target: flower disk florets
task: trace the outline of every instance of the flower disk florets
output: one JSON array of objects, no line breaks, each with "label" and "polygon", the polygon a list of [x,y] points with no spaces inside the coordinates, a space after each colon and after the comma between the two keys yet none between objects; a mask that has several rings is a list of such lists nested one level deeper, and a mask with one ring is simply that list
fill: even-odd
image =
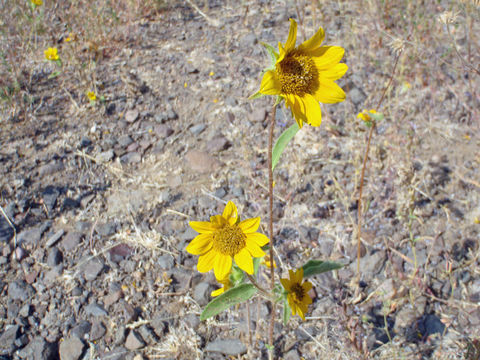
[{"label": "flower disk florets", "polygon": [[229,226],[228,225],[223,228],[216,231],[213,235],[213,248],[217,251],[225,255],[233,256],[240,252],[240,250],[244,248],[246,243],[246,235],[242,231],[237,225]]},{"label": "flower disk florets", "polygon": [[293,53],[286,56],[280,63],[276,64],[276,68],[275,71],[282,88],[282,92],[286,94],[295,94],[299,96],[303,96],[306,94],[314,94],[319,87],[318,72],[311,57],[300,54]]}]

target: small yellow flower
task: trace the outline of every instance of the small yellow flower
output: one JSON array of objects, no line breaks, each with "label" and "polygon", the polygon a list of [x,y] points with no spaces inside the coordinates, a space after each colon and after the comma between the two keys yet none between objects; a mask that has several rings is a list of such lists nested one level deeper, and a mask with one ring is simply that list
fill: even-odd
[{"label": "small yellow flower", "polygon": [[312,284],[306,280],[302,285],[303,275],[303,268],[299,268],[296,272],[289,270],[289,275],[290,279],[280,279],[283,286],[287,293],[287,299],[293,314],[294,315],[298,314],[305,321],[305,314],[308,309],[308,305],[312,303],[312,300],[308,294],[308,291],[312,288]]},{"label": "small yellow flower", "polygon": [[37,6],[41,6],[43,4],[43,0],[31,0],[32,3]]},{"label": "small yellow flower", "polygon": [[260,88],[259,93],[267,95],[278,95],[285,99],[286,105],[292,112],[300,128],[302,128],[304,121],[312,126],[321,126],[321,109],[319,103],[335,103],[344,101],[346,96],[344,92],[334,81],[339,79],[346,73],[348,66],[343,63],[339,63],[344,54],[344,48],[337,46],[320,46],[326,35],[321,27],[313,37],[296,47],[297,24],[294,19],[290,19],[290,28],[288,37],[285,45],[279,44],[279,54],[275,54],[276,58],[275,69],[267,71],[263,77]]},{"label": "small yellow flower", "polygon": [[200,234],[194,238],[186,248],[186,251],[194,255],[200,255],[197,266],[198,271],[203,273],[209,271],[213,268],[216,279],[225,279],[232,269],[232,258],[240,269],[249,274],[253,274],[254,270],[252,257],[262,257],[266,255],[261,248],[270,241],[264,234],[256,232],[260,224],[260,217],[248,219],[238,222],[238,216],[237,209],[233,202],[229,201],[226,206],[222,215],[215,215],[210,218],[210,222],[198,221],[192,221],[188,224]]},{"label": "small yellow flower", "polygon": [[212,70],[209,74],[209,76],[213,76],[215,74]]},{"label": "small yellow flower", "polygon": [[[270,260],[270,256],[268,255],[266,255],[262,260],[260,264],[263,265],[264,265],[268,268],[271,268],[272,266],[272,262]],[[277,268],[276,263],[277,262],[273,261],[273,267],[276,268]]]},{"label": "small yellow flower", "polygon": [[221,288],[220,288],[211,292],[211,296],[214,297],[218,296],[225,292],[226,290],[230,289],[233,285],[230,279],[230,272],[224,279],[220,279],[217,281],[223,285]]},{"label": "small yellow flower", "polygon": [[46,59],[51,61],[55,61],[59,59],[58,52],[57,48],[51,48],[51,47],[44,51],[45,57]]},{"label": "small yellow flower", "polygon": [[88,91],[90,92],[87,92],[87,96],[91,101],[95,101],[97,97],[96,98],[96,94],[92,91]]},{"label": "small yellow flower", "polygon": [[371,114],[375,114],[377,113],[376,110],[372,109],[368,111],[367,110],[363,110],[362,112],[357,115],[357,118],[361,119],[365,122],[370,122],[372,119],[370,115]]}]

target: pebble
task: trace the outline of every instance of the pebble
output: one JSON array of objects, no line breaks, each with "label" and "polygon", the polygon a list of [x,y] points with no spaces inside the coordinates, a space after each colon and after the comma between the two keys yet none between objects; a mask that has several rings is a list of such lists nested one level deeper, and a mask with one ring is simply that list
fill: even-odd
[{"label": "pebble", "polygon": [[206,129],[206,125],[204,124],[197,124],[195,125],[191,126],[189,130],[193,136],[198,136]]},{"label": "pebble", "polygon": [[85,348],[85,344],[77,337],[73,336],[66,339],[60,343],[59,350],[60,360],[76,360],[80,359]]},{"label": "pebble", "polygon": [[69,252],[75,249],[82,241],[83,236],[84,235],[79,232],[68,232],[64,239],[62,241],[62,245],[65,251]]},{"label": "pebble", "polygon": [[58,248],[54,247],[49,252],[47,259],[47,265],[51,267],[54,267],[58,265],[62,262],[63,258],[63,254],[62,253]]},{"label": "pebble", "polygon": [[91,315],[96,317],[103,316],[107,316],[108,314],[108,312],[101,306],[95,303],[91,303],[85,307],[85,312],[87,315]]},{"label": "pebble", "polygon": [[227,149],[231,146],[231,144],[222,134],[218,134],[214,138],[207,142],[206,149],[207,153],[215,153],[223,151]]},{"label": "pebble", "polygon": [[210,173],[215,171],[219,166],[219,162],[213,157],[208,154],[208,153],[196,150],[189,150],[185,156],[187,163],[191,169],[197,172],[204,173]]},{"label": "pebble", "polygon": [[133,139],[128,135],[124,135],[119,138],[117,143],[120,147],[124,148],[128,147],[132,142],[133,144]]},{"label": "pebble", "polygon": [[209,302],[210,294],[213,289],[209,283],[205,282],[202,282],[195,286],[194,292],[194,296],[193,296],[195,300],[200,306],[204,306]]},{"label": "pebble", "polygon": [[92,326],[91,323],[85,320],[83,320],[71,330],[70,335],[76,337],[80,339],[85,339],[87,334],[91,331]]},{"label": "pebble", "polygon": [[146,325],[142,325],[142,326],[138,328],[139,334],[140,334],[142,339],[149,345],[156,343],[157,341],[158,340],[153,331],[150,327]]},{"label": "pebble", "polygon": [[64,170],[64,166],[62,162],[51,162],[53,163],[46,164],[40,167],[39,166],[38,173],[39,177],[41,178],[53,175],[54,173],[59,172]]},{"label": "pebble", "polygon": [[249,115],[249,117],[250,121],[254,122],[258,122],[263,123],[263,122],[266,118],[267,114],[267,110],[265,108],[259,107],[255,107],[255,108]]},{"label": "pebble", "polygon": [[174,132],[172,128],[165,124],[158,124],[154,126],[154,131],[156,135],[160,138],[166,138],[172,135]]},{"label": "pebble", "polygon": [[125,347],[129,350],[136,350],[141,348],[145,346],[145,343],[142,338],[135,330],[131,330],[126,339],[125,343]]},{"label": "pebble", "polygon": [[114,158],[115,154],[112,148],[108,150],[100,153],[96,156],[96,160],[102,163],[106,163],[110,161]]},{"label": "pebble", "polygon": [[32,286],[27,284],[25,281],[21,280],[17,280],[17,281],[10,282],[9,286],[8,287],[8,295],[11,300],[19,300],[23,302],[27,301],[29,298],[33,296],[35,292]]},{"label": "pebble", "polygon": [[87,281],[92,281],[96,279],[96,278],[101,272],[104,268],[104,264],[102,260],[98,258],[94,258],[88,262],[84,265],[84,276]]},{"label": "pebble", "polygon": [[98,234],[102,236],[107,237],[114,234],[115,233],[117,229],[117,224],[113,221],[112,221],[105,223],[96,225],[95,230]]},{"label": "pebble", "polygon": [[241,341],[237,339],[218,339],[214,341],[207,344],[205,350],[211,352],[215,352],[220,353],[226,355],[234,356],[238,356],[247,353],[247,348]]},{"label": "pebble", "polygon": [[127,355],[128,355],[129,351],[123,347],[117,347],[112,350],[107,352],[100,355],[100,359],[103,360],[125,360]]},{"label": "pebble", "polygon": [[62,229],[61,229],[58,231],[48,239],[46,243],[46,247],[50,247],[56,244],[65,233],[66,232]]},{"label": "pebble", "polygon": [[41,238],[44,231],[41,227],[36,227],[20,232],[17,237],[17,243],[25,243],[35,245],[39,243]]},{"label": "pebble", "polygon": [[3,329],[5,329],[1,336],[0,337],[0,354],[11,354],[15,351],[17,347],[15,344],[15,342],[20,335],[20,326],[18,325],[14,325],[8,326],[8,325]]},{"label": "pebble", "polygon": [[364,92],[360,89],[356,87],[354,87],[354,88],[350,90],[347,96],[348,96],[351,102],[357,106],[358,106],[364,102],[366,98],[366,96]]},{"label": "pebble", "polygon": [[21,359],[36,360],[49,360],[58,358],[58,354],[55,354],[55,347],[51,344],[45,341],[45,339],[40,336],[37,336],[30,341],[24,348],[17,352],[17,354]]},{"label": "pebble", "polygon": [[28,252],[21,246],[17,246],[15,250],[15,258],[17,261],[21,261],[27,257],[28,256]]},{"label": "pebble", "polygon": [[94,341],[98,340],[104,336],[106,332],[106,329],[102,322],[98,320],[94,320],[92,324],[89,339],[90,341]]},{"label": "pebble", "polygon": [[164,270],[170,270],[174,265],[174,259],[171,255],[165,254],[166,255],[162,255],[157,258],[157,264],[159,269]]},{"label": "pebble", "polygon": [[141,154],[135,151],[124,154],[120,158],[120,162],[126,164],[131,164],[140,163],[142,159]]},{"label": "pebble", "polygon": [[136,121],[137,120],[139,116],[139,112],[136,110],[128,110],[125,114],[125,119],[128,123],[132,123]]}]

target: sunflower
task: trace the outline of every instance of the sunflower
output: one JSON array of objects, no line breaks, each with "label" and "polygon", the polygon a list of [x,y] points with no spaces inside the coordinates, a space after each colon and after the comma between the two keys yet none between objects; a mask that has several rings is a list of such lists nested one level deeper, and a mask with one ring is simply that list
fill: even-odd
[{"label": "sunflower", "polygon": [[308,305],[312,303],[312,299],[309,297],[308,292],[312,287],[312,285],[310,282],[306,281],[302,283],[304,271],[302,267],[295,272],[289,269],[289,275],[290,279],[280,279],[281,282],[284,288],[287,293],[287,299],[293,314],[294,315],[298,314],[305,321],[305,314],[308,309]]},{"label": "sunflower", "polygon": [[55,61],[59,59],[58,52],[57,48],[53,48],[51,47],[44,51],[45,57],[46,59],[51,61]]},{"label": "sunflower", "polygon": [[302,128],[304,121],[312,126],[321,126],[321,111],[319,103],[336,103],[345,100],[346,94],[334,81],[342,77],[348,69],[347,65],[339,62],[344,54],[344,48],[337,46],[320,46],[326,35],[321,27],[314,36],[295,48],[297,28],[296,20],[290,19],[291,23],[288,38],[284,46],[279,42],[279,54],[275,53],[276,62],[275,67],[265,73],[262,80],[259,93],[267,95],[278,95],[285,99],[287,108],[290,108],[300,128]]},{"label": "sunflower", "polygon": [[194,255],[200,255],[197,266],[198,271],[203,273],[209,271],[213,268],[216,279],[225,279],[229,273],[232,267],[232,259],[234,259],[239,268],[249,274],[253,274],[254,270],[252,257],[262,257],[266,255],[261,248],[270,241],[264,234],[256,232],[260,224],[260,217],[243,220],[239,223],[237,209],[234,203],[229,201],[226,206],[222,215],[215,215],[210,218],[210,222],[196,221],[192,221],[189,223],[192,228],[200,234],[193,239],[187,247],[186,251]]},{"label": "sunflower", "polygon": [[372,119],[371,115],[373,114],[373,115],[377,113],[376,110],[372,109],[368,111],[364,109],[362,112],[357,115],[357,118],[361,119],[365,122],[370,122]]}]

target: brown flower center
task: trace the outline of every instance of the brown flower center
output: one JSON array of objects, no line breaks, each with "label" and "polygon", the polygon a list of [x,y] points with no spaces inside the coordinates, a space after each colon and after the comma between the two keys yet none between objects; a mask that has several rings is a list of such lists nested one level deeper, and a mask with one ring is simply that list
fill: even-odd
[{"label": "brown flower center", "polygon": [[222,228],[216,231],[213,235],[213,248],[219,252],[225,255],[233,256],[239,253],[246,245],[246,235],[242,231],[237,225],[229,226],[231,225],[227,225]]},{"label": "brown flower center", "polygon": [[300,283],[296,283],[292,285],[290,290],[294,297],[294,301],[295,300],[298,302],[302,302],[303,298],[305,297],[305,293],[303,288],[301,284]]},{"label": "brown flower center", "polygon": [[275,71],[278,79],[282,87],[282,93],[289,94],[294,94],[302,97],[306,94],[314,94],[319,86],[318,75],[318,71],[311,57],[293,52],[286,55],[282,61],[276,65],[276,69]]}]

